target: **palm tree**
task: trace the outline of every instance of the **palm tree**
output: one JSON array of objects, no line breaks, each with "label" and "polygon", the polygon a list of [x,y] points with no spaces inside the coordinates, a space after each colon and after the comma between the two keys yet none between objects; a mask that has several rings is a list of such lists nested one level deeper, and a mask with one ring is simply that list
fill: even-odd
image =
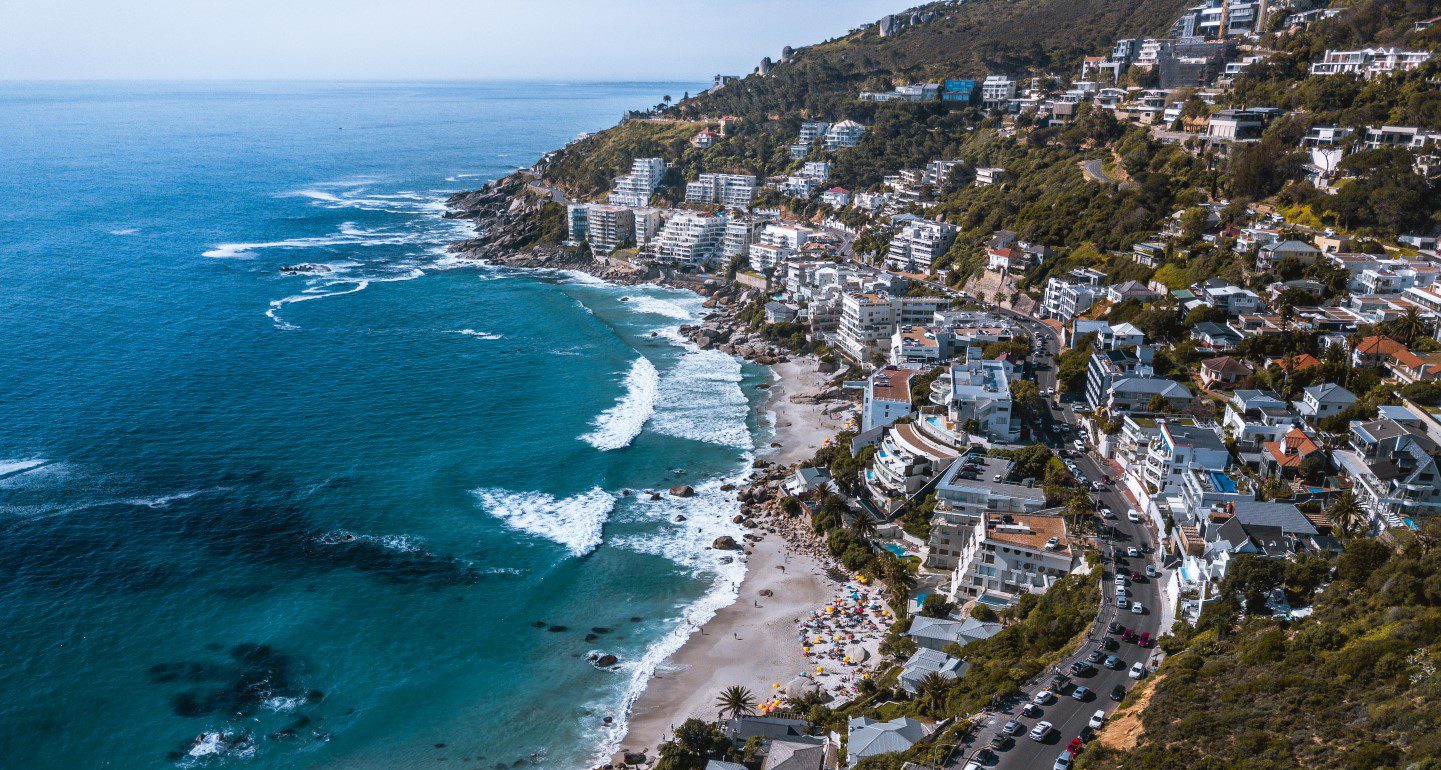
[{"label": "palm tree", "polygon": [[1326,510],[1326,515],[1337,527],[1343,538],[1363,528],[1367,519],[1367,513],[1355,495],[1348,490],[1340,494]]},{"label": "palm tree", "polygon": [[938,715],[945,705],[951,684],[950,680],[938,672],[931,672],[921,679],[917,684],[916,696],[924,709],[932,715]]},{"label": "palm tree", "polygon": [[1425,324],[1419,317],[1419,310],[1413,305],[1408,307],[1404,315],[1396,321],[1397,334],[1405,344],[1411,344],[1425,332]]},{"label": "palm tree", "polygon": [[850,522],[850,529],[863,541],[868,540],[876,532],[876,523],[867,512],[861,512],[853,515]]},{"label": "palm tree", "polygon": [[749,689],[741,686],[730,686],[720,693],[716,700],[719,709],[719,713],[723,718],[728,712],[732,719],[744,715],[755,715],[756,703],[755,697]]}]

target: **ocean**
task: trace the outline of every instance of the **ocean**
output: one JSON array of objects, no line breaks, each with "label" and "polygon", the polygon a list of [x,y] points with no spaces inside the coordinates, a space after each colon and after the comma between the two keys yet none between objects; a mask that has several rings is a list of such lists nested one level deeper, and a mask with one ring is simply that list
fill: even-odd
[{"label": "ocean", "polygon": [[[470,233],[465,223],[441,218],[444,197],[533,162],[542,152],[696,84],[379,83],[303,84],[0,84],[0,582],[0,748],[5,766],[71,768],[590,767],[620,740],[623,708],[685,635],[686,625],[729,603],[744,568],[708,548],[739,508],[719,487],[744,475],[765,432],[753,386],[766,371],[684,343],[675,328],[703,313],[699,297],[669,288],[611,286],[579,274],[526,272],[458,264],[442,247]],[[647,494],[676,484],[695,486],[691,500]],[[599,670],[586,660],[595,651],[618,655],[616,670]],[[318,268],[296,276],[279,268],[300,263]]]}]

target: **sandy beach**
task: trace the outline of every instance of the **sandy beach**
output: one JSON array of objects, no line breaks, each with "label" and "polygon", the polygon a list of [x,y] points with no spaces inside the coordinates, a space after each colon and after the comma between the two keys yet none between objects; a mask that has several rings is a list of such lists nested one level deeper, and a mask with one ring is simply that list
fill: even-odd
[{"label": "sandy beach", "polygon": [[[642,751],[654,758],[657,746],[672,733],[673,726],[691,717],[716,719],[715,699],[722,690],[736,684],[747,688],[761,701],[776,692],[775,683],[784,685],[798,675],[814,669],[797,638],[796,623],[834,599],[840,586],[826,574],[825,565],[814,556],[815,543],[792,543],[774,531],[753,546],[736,603],[721,610],[659,668],[633,707],[621,751]],[[850,413],[826,414],[828,404],[798,403],[792,398],[820,393],[832,387],[827,376],[817,371],[814,357],[802,357],[773,366],[776,373],[763,408],[776,414],[774,444],[759,454],[783,467],[811,457],[824,441],[844,428]],[[778,528],[795,532],[805,521],[796,519]],[[776,522],[762,522],[774,530]]]},{"label": "sandy beach", "polygon": [[839,386],[830,384],[830,376],[816,371],[817,361],[814,357],[801,357],[773,365],[772,370],[779,376],[773,381],[764,409],[775,414],[775,434],[771,441],[781,446],[765,448],[760,455],[781,465],[789,465],[811,458],[824,441],[845,429],[854,412],[850,410],[828,413],[836,405],[829,403],[798,403],[792,399],[814,395]]},{"label": "sandy beach", "polygon": [[[674,657],[660,667],[633,708],[622,750],[643,750],[652,757],[658,744],[671,734],[672,727],[691,717],[715,720],[715,699],[724,688],[734,685],[748,687],[760,700],[775,692],[774,683],[784,684],[811,666],[795,638],[795,621],[822,605],[835,593],[836,587],[815,559],[791,548],[779,535],[768,535],[753,548],[737,602],[719,611],[699,632],[692,635]],[[774,594],[768,598],[759,593],[766,588]]]}]

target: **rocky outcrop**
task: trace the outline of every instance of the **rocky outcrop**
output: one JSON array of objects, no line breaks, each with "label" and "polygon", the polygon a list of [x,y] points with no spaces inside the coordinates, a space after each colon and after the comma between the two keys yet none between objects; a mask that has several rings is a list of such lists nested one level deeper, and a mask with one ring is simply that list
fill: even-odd
[{"label": "rocky outcrop", "polygon": [[687,485],[678,485],[670,487],[669,494],[674,497],[685,498],[689,498],[695,496],[695,490],[691,487]]}]

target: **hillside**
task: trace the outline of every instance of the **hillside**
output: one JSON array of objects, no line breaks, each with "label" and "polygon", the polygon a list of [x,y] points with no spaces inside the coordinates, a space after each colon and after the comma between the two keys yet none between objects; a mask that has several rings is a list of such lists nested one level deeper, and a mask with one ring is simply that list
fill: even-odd
[{"label": "hillside", "polygon": [[[1292,623],[1269,619],[1236,620],[1241,607],[1235,600],[1218,600],[1202,617],[1203,630],[1192,639],[1169,640],[1171,648],[1186,646],[1164,664],[1142,720],[1141,743],[1127,752],[1093,746],[1076,765],[1084,770],[1204,770],[1225,768],[1270,769],[1326,767],[1356,769],[1441,767],[1441,710],[1441,680],[1435,664],[1441,659],[1441,552],[1414,544],[1396,555],[1376,541],[1356,541],[1337,562],[1335,582],[1322,592],[1311,617]],[[1231,570],[1228,586],[1248,594],[1269,586],[1313,581],[1324,565],[1308,579],[1295,564],[1288,573],[1276,563],[1259,560],[1254,571]],[[1231,579],[1245,571],[1246,580]]]}]

